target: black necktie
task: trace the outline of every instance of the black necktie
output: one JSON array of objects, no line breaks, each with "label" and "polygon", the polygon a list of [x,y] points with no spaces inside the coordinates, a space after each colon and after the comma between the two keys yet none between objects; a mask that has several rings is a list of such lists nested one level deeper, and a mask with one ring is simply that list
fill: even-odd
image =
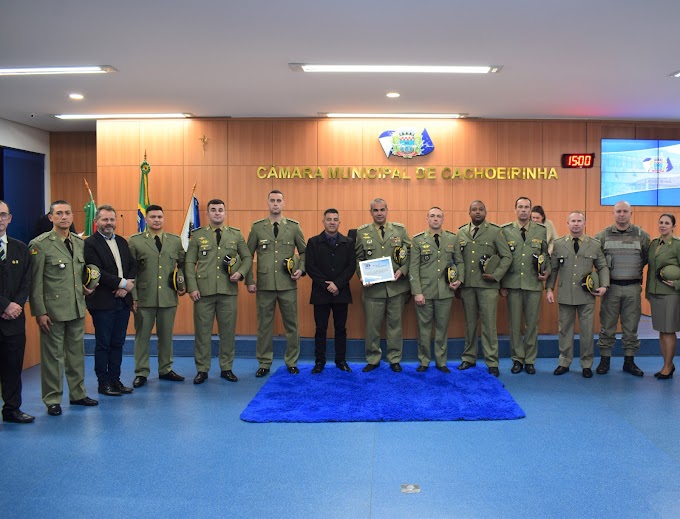
[{"label": "black necktie", "polygon": [[381,225],[379,228],[380,229],[382,238],[386,237],[385,236],[385,233],[384,226]]},{"label": "black necktie", "polygon": [[577,238],[576,238],[573,240],[574,252],[577,254],[579,250],[580,246],[579,241],[581,241]]},{"label": "black necktie", "polygon": [[72,258],[73,256],[73,251],[72,244],[70,240],[71,239],[66,239],[65,242],[66,247]]},{"label": "black necktie", "polygon": [[439,249],[440,244],[439,239],[439,234],[434,234],[434,240],[436,244],[436,245]]},{"label": "black necktie", "polygon": [[279,224],[278,222],[274,222],[273,225],[273,232],[276,239],[278,236],[279,228]]},{"label": "black necktie", "polygon": [[221,236],[222,232],[221,228],[217,228],[216,230],[215,228],[216,241],[218,245],[220,244],[221,240]]},{"label": "black necktie", "polygon": [[160,239],[157,235],[153,238],[155,239],[155,243],[159,253],[160,253],[162,248],[162,244]]},{"label": "black necktie", "polygon": [[660,242],[660,246],[663,246],[664,244],[664,240],[661,240]]},{"label": "black necktie", "polygon": [[523,241],[526,241],[526,228],[524,227],[521,228],[521,233]]},{"label": "black necktie", "polygon": [[478,227],[474,227],[474,228],[472,232],[472,238],[474,239],[478,231]]}]

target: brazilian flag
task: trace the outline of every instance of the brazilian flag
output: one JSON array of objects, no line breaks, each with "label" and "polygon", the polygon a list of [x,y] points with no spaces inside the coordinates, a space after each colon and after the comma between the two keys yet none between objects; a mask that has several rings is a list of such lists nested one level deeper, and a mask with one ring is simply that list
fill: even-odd
[{"label": "brazilian flag", "polygon": [[146,229],[146,210],[149,205],[148,184],[148,175],[151,169],[150,165],[145,159],[140,166],[141,173],[140,178],[139,198],[138,205],[137,223],[138,225],[138,232],[144,232]]}]

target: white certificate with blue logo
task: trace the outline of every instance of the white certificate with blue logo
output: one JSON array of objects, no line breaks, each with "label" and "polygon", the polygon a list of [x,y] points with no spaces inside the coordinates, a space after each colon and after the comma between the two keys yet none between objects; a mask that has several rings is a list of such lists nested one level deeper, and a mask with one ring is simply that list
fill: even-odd
[{"label": "white certificate with blue logo", "polygon": [[373,284],[390,281],[394,281],[394,273],[390,256],[379,258],[361,261],[359,263],[362,280],[363,284]]}]

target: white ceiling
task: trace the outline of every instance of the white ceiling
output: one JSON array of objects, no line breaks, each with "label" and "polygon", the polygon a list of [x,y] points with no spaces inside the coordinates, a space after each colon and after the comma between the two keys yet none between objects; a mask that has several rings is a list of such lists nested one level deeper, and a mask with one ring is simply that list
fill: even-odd
[{"label": "white ceiling", "polygon": [[[116,67],[119,73],[97,76],[62,76],[0,77],[0,117],[49,131],[94,130],[94,122],[59,121],[48,114],[61,113],[142,112],[188,112],[199,117],[315,117],[320,112],[464,112],[475,118],[576,118],[680,121],[680,80],[667,77],[680,68],[679,38],[680,4],[677,0],[571,0],[483,0],[460,2],[453,0],[410,1],[398,0],[247,0],[133,0],[1,0],[0,5],[0,67],[98,64]],[[291,72],[289,62],[352,64],[477,64],[504,65],[501,73],[490,75],[316,75]],[[85,94],[85,100],[76,103],[67,98],[73,90]],[[400,99],[386,99],[386,91],[400,91]]]}]

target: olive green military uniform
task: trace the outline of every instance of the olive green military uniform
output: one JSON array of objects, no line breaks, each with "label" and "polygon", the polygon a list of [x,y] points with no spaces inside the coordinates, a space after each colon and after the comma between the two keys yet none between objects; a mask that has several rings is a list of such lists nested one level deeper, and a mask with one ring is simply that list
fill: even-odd
[{"label": "olive green military uniform", "polygon": [[556,300],[558,304],[559,328],[558,336],[560,353],[558,366],[569,367],[573,359],[574,335],[574,325],[577,312],[579,318],[581,365],[582,369],[591,368],[593,363],[594,341],[593,331],[595,296],[582,288],[582,279],[596,269],[599,275],[600,286],[609,287],[609,272],[600,242],[584,234],[580,238],[579,253],[574,253],[574,244],[570,234],[555,240],[551,258],[552,270],[546,284],[546,290],[553,290],[559,277],[559,282]]},{"label": "olive green military uniform", "polygon": [[656,238],[650,244],[645,297],[651,302],[652,327],[662,333],[675,333],[680,327],[680,280],[672,281],[673,286],[669,286],[662,281],[659,276],[659,271],[663,268],[671,265],[680,267],[680,238],[673,236],[662,242],[662,237]]},{"label": "olive green military uniform", "polygon": [[611,357],[612,350],[616,342],[616,331],[617,323],[620,319],[622,330],[622,343],[625,356],[635,356],[640,346],[640,342],[637,331],[641,315],[641,288],[644,266],[647,264],[651,237],[639,227],[631,224],[623,233],[617,230],[615,224],[597,234],[595,238],[602,244],[602,249],[610,271],[610,287],[600,302],[600,331],[597,344],[602,357]]},{"label": "olive green military uniform", "polygon": [[[516,222],[507,223],[502,228],[512,255],[512,263],[509,269],[501,281],[501,287],[508,290],[507,300],[510,325],[510,348],[512,360],[525,364],[534,365],[538,352],[538,326],[540,314],[540,307],[544,286],[544,282],[538,279],[538,272],[533,262],[543,253],[548,273],[550,268],[548,249],[547,231],[544,225],[530,221],[525,226],[524,238],[522,237],[521,226]],[[526,322],[526,329],[522,340],[522,327]]]},{"label": "olive green military uniform", "polygon": [[178,301],[177,291],[170,287],[169,279],[175,268],[183,269],[185,253],[179,236],[164,232],[157,233],[162,245],[160,252],[155,241],[155,235],[151,230],[130,236],[128,243],[131,254],[137,262],[138,268],[136,282],[132,292],[133,299],[138,304],[134,319],[136,333],[134,351],[136,376],[148,377],[150,372],[149,357],[151,332],[155,323],[158,340],[158,373],[163,376],[172,370],[173,360],[173,330]]},{"label": "olive green military uniform", "polygon": [[257,254],[257,278],[254,282],[252,272],[245,284],[251,285],[255,283],[257,287],[256,298],[258,322],[258,334],[256,348],[256,355],[260,368],[270,369],[273,359],[273,329],[275,308],[278,303],[286,334],[287,345],[284,360],[288,367],[296,366],[300,348],[300,342],[298,325],[297,282],[293,280],[284,266],[284,260],[294,257],[296,249],[299,256],[298,269],[304,273],[306,242],[298,222],[288,218],[281,218],[278,227],[278,235],[274,237],[274,227],[269,217],[253,222],[248,238],[248,247],[252,254]]},{"label": "olive green military uniform", "polygon": [[[430,230],[414,235],[409,267],[411,291],[413,295],[423,294],[425,301],[424,306],[414,305],[418,324],[418,357],[422,366],[428,366],[431,360],[430,349],[430,342],[433,323],[434,323],[434,342],[433,349],[436,366],[441,367],[446,365],[448,348],[447,332],[454,292],[449,286],[446,268],[454,264],[454,253],[457,243],[457,238],[454,232],[443,230],[434,234]],[[435,234],[436,234],[440,245],[436,243]]]},{"label": "olive green military uniform", "polygon": [[[466,323],[465,348],[461,360],[475,364],[478,352],[477,321],[481,320],[481,338],[483,354],[488,367],[498,367],[498,343],[496,321],[500,281],[512,263],[512,256],[506,240],[500,228],[495,224],[485,221],[480,224],[474,239],[472,235],[474,227],[471,223],[460,226],[458,234],[458,244],[455,254],[455,261],[459,278],[462,284],[461,292]],[[496,281],[487,281],[482,278],[483,271],[479,263],[483,256],[489,257],[497,254],[501,260],[493,275]]]},{"label": "olive green military uniform", "polygon": [[[366,323],[365,346],[368,364],[376,365],[380,363],[382,352],[380,347],[381,327],[384,320],[386,323],[387,359],[390,364],[401,362],[403,345],[402,326],[402,313],[406,298],[410,290],[409,275],[409,254],[411,246],[411,240],[403,224],[386,222],[384,238],[380,229],[374,223],[362,225],[358,228],[356,241],[357,275],[361,280],[359,262],[382,257],[392,257],[392,268],[402,272],[402,276],[396,281],[379,283],[363,288],[363,298]],[[401,248],[404,254],[399,263],[395,262],[394,253],[396,248]]]},{"label": "olive green military uniform", "polygon": [[249,275],[252,265],[252,256],[239,229],[222,225],[220,242],[218,245],[215,230],[210,225],[193,231],[188,247],[185,259],[185,276],[188,293],[200,291],[200,299],[194,302],[194,316],[195,338],[194,354],[197,371],[206,373],[210,370],[211,358],[211,342],[213,323],[217,319],[219,338],[219,363],[221,371],[231,370],[235,354],[235,340],[237,313],[238,284],[229,280],[230,276],[222,265],[226,254],[233,258],[239,255],[241,262],[238,272],[245,278]]},{"label": "olive green military uniform", "polygon": [[69,252],[62,238],[54,230],[42,234],[30,242],[32,282],[29,299],[32,315],[37,316],[47,315],[52,323],[49,334],[40,332],[42,400],[48,406],[61,403],[63,392],[63,378],[65,373],[71,402],[87,397],[84,381],[84,324],[86,308],[85,297],[83,292],[84,244],[83,239],[71,232],[69,236],[73,250],[73,257]]}]

